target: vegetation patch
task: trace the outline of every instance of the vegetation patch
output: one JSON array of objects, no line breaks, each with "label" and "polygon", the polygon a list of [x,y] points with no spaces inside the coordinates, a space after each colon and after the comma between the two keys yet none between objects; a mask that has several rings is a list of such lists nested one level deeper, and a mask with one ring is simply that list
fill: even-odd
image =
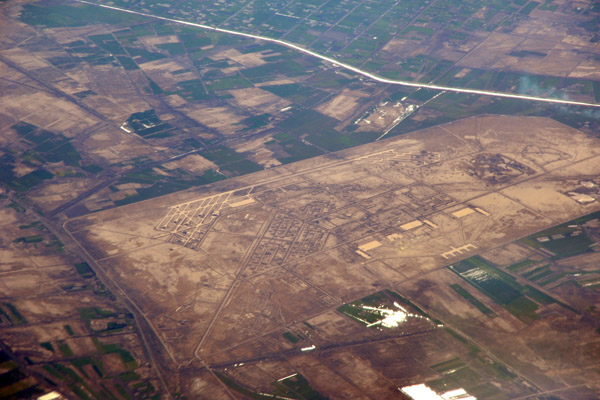
[{"label": "vegetation patch", "polygon": [[74,264],[74,266],[77,272],[84,278],[90,278],[96,275],[87,262],[82,262],[80,263]]},{"label": "vegetation patch", "polygon": [[591,246],[594,242],[587,234],[583,226],[586,222],[600,218],[600,212],[596,212],[554,227],[545,230],[520,240],[520,242],[535,248],[542,248],[547,250],[553,254],[552,259],[558,259],[577,255],[592,251]]},{"label": "vegetation patch", "polygon": [[245,387],[241,385],[225,374],[215,371],[215,375],[224,383],[229,387],[239,393],[253,400],[262,400],[266,399],[277,400],[291,399],[304,400],[326,400],[328,399],[312,388],[308,380],[298,373],[291,376],[272,383],[275,389],[272,394],[260,393]]},{"label": "vegetation patch", "polygon": [[536,261],[528,259],[521,261],[506,267],[509,270],[513,272],[517,272],[530,266],[536,263]]},{"label": "vegetation patch", "polygon": [[173,128],[171,125],[160,120],[153,108],[142,112],[134,113],[127,119],[126,124],[129,127],[137,134],[143,137],[153,136],[158,133],[168,131]]},{"label": "vegetation patch", "polygon": [[289,398],[308,400],[327,400],[327,398],[323,396],[311,387],[311,386],[307,379],[300,374],[296,374],[283,380],[279,380],[273,383],[276,389],[274,393],[275,396],[281,396]]},{"label": "vegetation patch", "polygon": [[142,22],[146,20],[144,17],[89,5],[81,4],[74,6],[57,5],[51,6],[41,6],[29,4],[24,4],[20,17],[22,21],[33,26],[58,27],[68,27],[85,26],[95,22],[107,23],[113,25],[130,25]]},{"label": "vegetation patch", "polygon": [[300,339],[292,333],[288,331],[287,331],[282,334],[282,335],[284,338],[292,343],[297,343]]},{"label": "vegetation patch", "polygon": [[[337,310],[343,314],[358,321],[367,326],[378,326],[379,321],[382,321],[389,312],[383,313],[377,310],[384,309],[391,311],[400,311],[406,315],[410,313],[418,314],[431,320],[435,323],[441,323],[439,320],[433,319],[426,313],[412,302],[397,293],[390,290],[384,290],[372,294],[356,301],[342,305]],[[408,306],[408,309],[405,308],[401,309],[394,303],[401,303],[400,307]]]},{"label": "vegetation patch", "polygon": [[538,307],[537,304],[525,296],[522,292],[524,288],[516,282],[515,278],[505,273],[489,264],[479,257],[475,256],[447,267],[452,271],[503,307],[524,322],[529,323],[538,317],[535,313]]},{"label": "vegetation patch", "polygon": [[54,353],[55,351],[55,350],[51,342],[44,342],[40,343],[41,346],[42,347]]},{"label": "vegetation patch", "polygon": [[[23,324],[27,323],[26,319],[18,310],[13,304],[7,302],[3,302],[0,308],[0,312],[14,325]],[[4,310],[1,309],[4,308]]]},{"label": "vegetation patch", "polygon": [[73,352],[68,344],[64,341],[61,341],[57,342],[58,347],[62,354],[66,357],[71,357],[73,356]]}]

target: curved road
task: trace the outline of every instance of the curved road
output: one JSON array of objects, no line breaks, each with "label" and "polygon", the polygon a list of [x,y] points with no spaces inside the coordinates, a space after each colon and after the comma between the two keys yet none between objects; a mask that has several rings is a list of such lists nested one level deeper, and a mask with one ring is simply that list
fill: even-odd
[{"label": "curved road", "polygon": [[315,57],[328,62],[334,65],[356,73],[378,82],[382,83],[412,87],[440,90],[458,93],[464,93],[507,98],[571,105],[594,107],[600,108],[600,104],[560,99],[491,91],[427,84],[415,82],[387,79],[348,64],[340,62],[334,59],[289,42],[282,40],[246,33],[180,20],[155,15],[126,9],[118,7],[94,3],[84,0],[75,0],[77,2],[132,14],[176,23],[229,34],[275,43],[298,51]]}]

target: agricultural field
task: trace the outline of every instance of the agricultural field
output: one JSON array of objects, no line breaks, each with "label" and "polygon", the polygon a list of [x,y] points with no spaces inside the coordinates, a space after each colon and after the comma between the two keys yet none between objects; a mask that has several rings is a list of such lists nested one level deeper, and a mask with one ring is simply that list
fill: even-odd
[{"label": "agricultural field", "polygon": [[[229,5],[207,2],[200,5],[192,2],[170,5],[151,0],[139,1],[122,0],[117,2],[99,2],[135,11],[283,40],[317,51],[333,58],[387,77],[426,82],[445,82],[459,86],[529,93],[539,92],[598,99],[600,74],[597,70],[598,50],[596,44],[600,38],[597,25],[598,7],[595,2],[579,2],[506,0],[493,2],[463,1],[444,2],[440,1],[411,2],[346,0],[338,2],[320,0],[282,2],[274,0],[242,1]],[[43,20],[32,11],[31,19],[42,24]]]},{"label": "agricultural field", "polygon": [[133,316],[98,278],[87,262],[77,259],[57,236],[34,214],[21,207],[18,202],[2,196],[0,203],[3,231],[0,262],[0,322],[2,342],[10,343],[10,349],[0,352],[1,368],[0,394],[2,398],[30,398],[57,389],[69,398],[134,398],[157,399],[163,391],[138,336]]},{"label": "agricultural field", "polygon": [[[593,2],[507,0],[495,1],[253,0],[209,2],[101,1],[91,4],[68,0],[0,1],[0,338],[0,397],[17,399],[57,391],[69,399],[409,399],[402,389],[423,383],[440,394],[460,389],[480,399],[591,399],[597,397],[600,319],[599,221],[600,115],[592,108],[385,84],[285,45],[184,24],[188,21],[285,41],[383,77],[450,86],[553,97],[591,103],[600,101],[598,5]],[[147,14],[126,13],[102,4]]]}]

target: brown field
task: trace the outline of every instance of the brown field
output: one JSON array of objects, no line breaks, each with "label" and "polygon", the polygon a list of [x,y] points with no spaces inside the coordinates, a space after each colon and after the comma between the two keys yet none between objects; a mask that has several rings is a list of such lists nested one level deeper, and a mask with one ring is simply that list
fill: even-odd
[{"label": "brown field", "polygon": [[[587,60],[590,53],[594,51],[592,46],[584,42],[569,40],[570,36],[564,31],[557,31],[556,26],[547,26],[545,21],[535,20],[524,23],[509,34],[497,32],[493,33],[466,54],[456,65],[468,67],[518,71],[534,74],[558,76],[583,77],[590,79],[598,79],[597,70],[586,75],[586,65],[590,66]],[[543,58],[535,56],[518,57],[512,56],[508,53],[522,50],[537,52],[544,54]]]},{"label": "brown field", "polygon": [[273,113],[277,113],[282,109],[290,105],[290,102],[262,89],[256,88],[247,88],[245,89],[230,90],[229,93],[235,98],[235,102],[240,106],[251,111],[256,114]]},{"label": "brown field", "polygon": [[266,168],[270,168],[274,166],[281,165],[281,162],[275,158],[274,153],[265,146],[265,142],[272,140],[271,136],[266,135],[261,137],[255,138],[241,142],[236,143],[232,145],[233,149],[240,153],[250,153],[252,160]]},{"label": "brown field", "polygon": [[162,88],[170,90],[177,90],[177,83],[183,81],[194,79],[197,77],[192,73],[184,73],[173,75],[173,72],[186,68],[188,66],[182,65],[180,62],[167,58],[141,64],[140,68]]},{"label": "brown field", "polygon": [[233,109],[226,107],[206,107],[205,105],[189,103],[181,107],[181,110],[185,111],[188,116],[204,126],[217,130],[224,135],[235,135],[235,133],[244,127],[240,122],[246,117],[239,114]]},{"label": "brown field", "polygon": [[266,63],[262,58],[262,54],[258,53],[243,54],[238,51],[234,49],[229,49],[229,50],[218,52],[214,59],[227,59],[231,60],[236,63],[240,64],[246,67],[253,67],[265,64]]},{"label": "brown field", "polygon": [[342,121],[351,116],[357,109],[360,105],[359,101],[365,95],[354,91],[346,91],[330,100],[327,102],[320,105],[316,108],[319,112]]}]

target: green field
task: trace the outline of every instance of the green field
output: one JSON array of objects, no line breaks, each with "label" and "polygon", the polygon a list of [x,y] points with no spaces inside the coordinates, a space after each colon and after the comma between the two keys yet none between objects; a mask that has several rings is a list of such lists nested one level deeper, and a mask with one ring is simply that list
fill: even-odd
[{"label": "green field", "polygon": [[365,325],[370,324],[382,319],[380,314],[371,310],[366,310],[361,306],[375,307],[375,308],[383,306],[390,308],[394,308],[393,303],[396,302],[402,303],[410,312],[421,315],[430,319],[437,324],[442,323],[438,320],[434,319],[412,302],[394,291],[388,290],[384,290],[372,294],[350,303],[344,304],[336,309],[341,313]]},{"label": "green field", "polygon": [[523,293],[524,288],[516,282],[515,278],[505,273],[486,262],[479,257],[475,256],[447,267],[500,305],[504,307],[515,316],[528,324],[537,318],[536,311],[539,305],[527,297]]},{"label": "green field", "polygon": [[327,398],[323,396],[312,388],[307,380],[300,373],[282,380],[278,380],[272,384],[276,387],[274,394],[276,396],[280,396],[302,400],[327,400]]},{"label": "green field", "polygon": [[277,157],[279,161],[285,164],[317,156],[323,154],[324,152],[316,147],[307,144],[286,133],[273,135],[273,141],[266,143],[267,147],[277,153],[278,148],[282,149],[286,154],[285,156]]},{"label": "green field", "polygon": [[84,278],[90,278],[94,276],[95,276],[95,274],[87,262],[84,262],[80,263],[74,264],[74,266],[79,275],[80,275]]},{"label": "green field", "polygon": [[211,91],[228,90],[235,89],[248,88],[253,86],[252,83],[243,77],[239,76],[231,76],[213,80],[207,84],[207,88]]},{"label": "green field", "polygon": [[506,267],[509,270],[513,272],[517,272],[531,265],[536,263],[536,261],[528,259],[521,261]]},{"label": "green field", "polygon": [[581,225],[588,221],[600,218],[600,212],[596,212],[554,227],[545,230],[520,240],[520,242],[529,246],[536,248],[543,248],[554,254],[553,259],[558,259],[572,256],[592,251],[591,245],[595,243],[587,234]]},{"label": "green field", "polygon": [[120,26],[127,26],[148,20],[146,18],[132,14],[128,14],[108,9],[100,8],[90,5],[80,4],[75,7],[62,5],[46,6],[42,6],[26,4],[24,10],[21,14],[21,20],[25,23],[38,26],[53,27],[69,27],[84,26],[94,22],[105,23]]},{"label": "green field", "polygon": [[282,335],[285,339],[294,344],[298,342],[301,339],[292,333],[288,331],[287,331],[282,334]]}]

